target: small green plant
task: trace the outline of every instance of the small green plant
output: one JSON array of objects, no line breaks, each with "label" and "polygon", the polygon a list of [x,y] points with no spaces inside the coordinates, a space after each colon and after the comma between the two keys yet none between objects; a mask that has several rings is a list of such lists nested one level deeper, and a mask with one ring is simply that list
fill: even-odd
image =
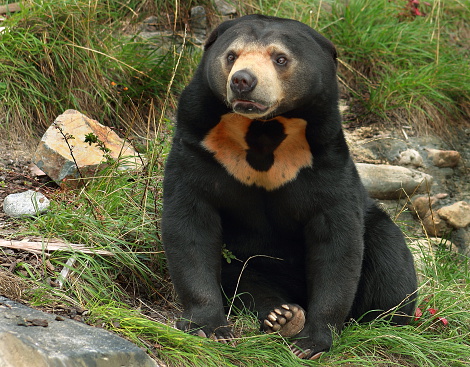
[{"label": "small green plant", "polygon": [[89,144],[90,146],[94,144],[102,151],[107,164],[112,164],[114,163],[114,159],[110,156],[111,149],[108,148],[103,141],[102,141],[93,133],[91,132],[85,135],[85,137],[84,142]]},{"label": "small green plant", "polygon": [[59,124],[54,122],[53,125],[59,132],[63,138],[68,148],[73,161],[74,161],[75,165],[76,168],[80,178],[84,178],[81,172],[78,164],[75,158],[72,145],[70,144],[70,140],[76,139],[75,138],[72,134],[64,132],[63,128]]},{"label": "small green plant", "polygon": [[228,249],[227,250],[225,243],[222,248],[222,257],[224,258],[226,262],[230,264],[232,261],[233,260],[237,260],[236,256]]}]

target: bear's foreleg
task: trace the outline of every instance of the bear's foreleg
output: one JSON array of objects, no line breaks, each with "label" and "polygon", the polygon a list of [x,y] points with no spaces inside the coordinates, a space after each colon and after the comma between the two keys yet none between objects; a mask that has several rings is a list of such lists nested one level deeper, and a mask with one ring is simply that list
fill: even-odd
[{"label": "bear's foreleg", "polygon": [[162,220],[162,229],[166,254],[171,277],[184,310],[181,318],[175,325],[180,329],[196,335],[213,338],[222,342],[233,338],[231,330],[228,326],[224,311],[220,285],[221,259],[221,252],[222,242],[220,218],[216,211],[203,201],[184,195],[168,196],[165,204],[165,214]]},{"label": "bear's foreleg", "polygon": [[329,350],[332,344],[332,330],[340,331],[353,303],[361,274],[361,266],[363,254],[362,224],[360,218],[335,218],[330,221],[328,217],[316,215],[305,229],[306,247],[306,275],[308,299],[305,325],[302,331],[295,337],[295,341],[291,348],[295,354],[302,358],[317,358],[321,352]]}]

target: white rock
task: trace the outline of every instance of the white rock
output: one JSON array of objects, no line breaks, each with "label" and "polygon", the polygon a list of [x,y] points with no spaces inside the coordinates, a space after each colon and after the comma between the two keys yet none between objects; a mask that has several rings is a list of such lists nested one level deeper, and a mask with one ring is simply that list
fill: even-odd
[{"label": "white rock", "polygon": [[30,190],[20,193],[12,194],[8,195],[4,200],[3,205],[3,209],[6,214],[11,217],[32,216],[40,214],[44,212],[49,208],[50,202],[43,194]]},{"label": "white rock", "polygon": [[399,166],[387,165],[378,165],[362,163],[357,163],[356,166],[362,181],[368,192],[371,197],[379,199],[396,199],[401,197],[405,197],[405,193],[409,196],[427,191],[431,185],[433,180],[431,176],[416,170]]},{"label": "white rock", "polygon": [[419,152],[414,149],[408,149],[406,150],[401,152],[397,163],[404,166],[422,167],[424,166],[423,161],[423,159]]}]

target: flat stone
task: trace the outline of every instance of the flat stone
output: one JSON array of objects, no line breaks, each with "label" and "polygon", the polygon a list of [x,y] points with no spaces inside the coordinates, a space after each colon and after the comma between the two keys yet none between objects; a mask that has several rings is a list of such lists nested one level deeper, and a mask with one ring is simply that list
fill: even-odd
[{"label": "flat stone", "polygon": [[[137,153],[132,147],[109,128],[75,110],[67,110],[61,115],[57,117],[55,121],[47,130],[43,136],[33,156],[33,162],[52,179],[61,185],[66,184],[73,186],[79,183],[77,179],[81,177],[92,177],[109,164],[108,158],[119,161],[120,167],[135,168],[140,167],[141,163]],[[86,136],[90,134],[94,135],[99,143],[91,143],[85,142]]]},{"label": "flat stone", "polygon": [[49,208],[50,202],[42,193],[33,191],[32,189],[27,191],[8,195],[4,200],[3,205],[3,209],[6,214],[11,217],[34,216],[38,215],[44,212]]},{"label": "flat stone", "polygon": [[0,366],[5,367],[76,367],[80,366],[113,367],[123,366],[128,367],[158,367],[157,363],[153,360],[140,348],[128,341],[103,329],[95,328],[73,320],[67,319],[60,321],[56,320],[56,316],[35,310],[0,296]]},{"label": "flat stone", "polygon": [[396,199],[405,196],[405,192],[409,196],[420,193],[427,192],[433,181],[432,176],[413,169],[399,166],[387,165],[378,165],[362,163],[357,163],[356,166],[362,181],[368,192],[371,197],[379,199]]},{"label": "flat stone", "polygon": [[440,217],[444,219],[449,225],[456,229],[460,228],[464,228],[470,225],[470,205],[464,201],[460,201],[448,206],[446,206],[441,208],[437,211]]}]

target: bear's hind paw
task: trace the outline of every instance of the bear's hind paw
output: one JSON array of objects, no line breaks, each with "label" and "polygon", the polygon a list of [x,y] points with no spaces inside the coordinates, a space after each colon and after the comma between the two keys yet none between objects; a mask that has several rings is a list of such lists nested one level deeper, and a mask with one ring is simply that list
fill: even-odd
[{"label": "bear's hind paw", "polygon": [[294,304],[284,304],[280,307],[276,308],[269,313],[262,323],[263,329],[268,333],[279,332],[280,335],[284,337],[292,337],[296,335],[304,328],[305,320],[305,312],[302,307]]}]

